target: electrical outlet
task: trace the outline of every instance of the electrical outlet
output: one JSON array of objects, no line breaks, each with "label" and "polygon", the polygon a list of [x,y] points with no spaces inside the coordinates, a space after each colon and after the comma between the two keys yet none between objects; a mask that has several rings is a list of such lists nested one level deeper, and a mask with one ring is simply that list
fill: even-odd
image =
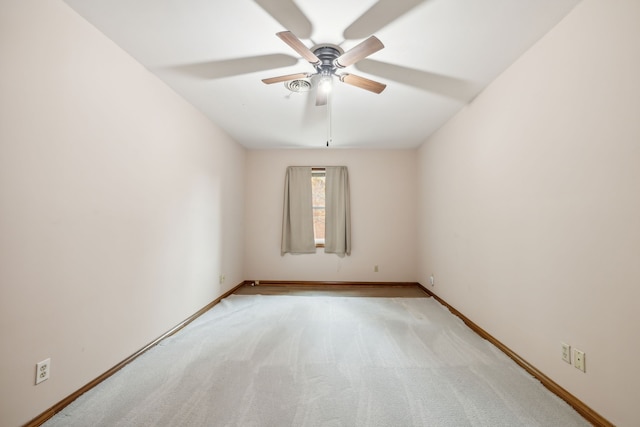
[{"label": "electrical outlet", "polygon": [[224,284],[226,278],[225,275],[220,275],[219,278],[219,284]]},{"label": "electrical outlet", "polygon": [[35,383],[36,385],[48,379],[49,379],[50,373],[51,360],[52,359],[48,358],[36,364],[36,372]]},{"label": "electrical outlet", "polygon": [[562,360],[568,363],[569,364],[571,364],[571,346],[565,343],[561,343],[562,353]]},{"label": "electrical outlet", "polygon": [[574,348],[573,350],[573,354],[574,366],[578,369],[586,373],[585,354],[583,351]]},{"label": "electrical outlet", "polygon": [[435,286],[435,279],[433,274],[432,274],[429,279],[430,280],[430,284],[432,287]]},{"label": "electrical outlet", "polygon": [[379,272],[379,268],[378,265],[374,265],[374,272]]}]

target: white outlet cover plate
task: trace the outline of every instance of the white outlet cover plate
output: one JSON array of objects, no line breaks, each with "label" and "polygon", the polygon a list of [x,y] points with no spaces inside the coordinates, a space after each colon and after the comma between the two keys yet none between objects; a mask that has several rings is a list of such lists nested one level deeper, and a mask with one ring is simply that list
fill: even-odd
[{"label": "white outlet cover plate", "polygon": [[562,353],[562,360],[563,360],[568,363],[571,364],[571,346],[565,343],[561,343]]},{"label": "white outlet cover plate", "polygon": [[49,358],[39,362],[36,366],[36,378],[35,383],[36,385],[48,379],[50,375],[50,369],[51,359]]}]

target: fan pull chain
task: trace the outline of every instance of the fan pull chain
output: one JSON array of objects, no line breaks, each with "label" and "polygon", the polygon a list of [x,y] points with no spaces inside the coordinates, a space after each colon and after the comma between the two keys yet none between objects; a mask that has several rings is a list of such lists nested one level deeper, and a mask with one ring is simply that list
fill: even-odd
[{"label": "fan pull chain", "polygon": [[331,141],[332,143],[332,124],[331,103],[331,94],[327,94],[327,117],[328,119],[327,124],[328,122],[327,131],[327,140],[326,145],[328,148]]}]

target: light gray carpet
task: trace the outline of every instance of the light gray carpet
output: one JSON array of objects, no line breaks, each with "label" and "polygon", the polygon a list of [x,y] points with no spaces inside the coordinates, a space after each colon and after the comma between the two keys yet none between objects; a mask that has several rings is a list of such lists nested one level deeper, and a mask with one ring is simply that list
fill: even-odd
[{"label": "light gray carpet", "polygon": [[586,426],[590,425],[564,402],[550,392],[491,344],[480,338],[433,298],[380,298],[232,295],[177,334],[165,340],[112,377],[81,397],[46,423],[46,427],[65,426],[372,426]]}]

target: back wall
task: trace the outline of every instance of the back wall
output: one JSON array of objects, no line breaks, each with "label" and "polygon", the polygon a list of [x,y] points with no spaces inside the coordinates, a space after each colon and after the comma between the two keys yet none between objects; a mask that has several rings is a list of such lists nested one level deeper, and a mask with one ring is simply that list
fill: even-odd
[{"label": "back wall", "polygon": [[[246,160],[245,215],[245,277],[249,280],[365,281],[416,281],[416,171],[415,150],[349,150],[328,148],[320,150],[286,150],[248,151]],[[331,166],[348,166],[351,190],[352,226],[352,255],[341,258],[334,254],[325,254],[320,247],[316,254],[290,255],[280,256],[284,179],[286,166]],[[374,272],[374,265],[379,265],[379,272]]]}]

